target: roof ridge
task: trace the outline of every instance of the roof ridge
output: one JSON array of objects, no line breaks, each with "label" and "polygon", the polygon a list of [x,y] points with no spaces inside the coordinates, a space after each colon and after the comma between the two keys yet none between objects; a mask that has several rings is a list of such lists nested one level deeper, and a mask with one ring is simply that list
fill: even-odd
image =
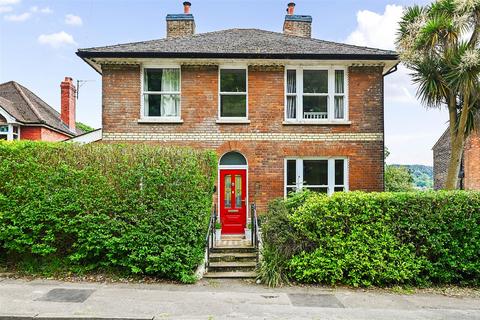
[{"label": "roof ridge", "polygon": [[42,123],[45,123],[45,121],[41,115],[40,113],[23,91],[22,86],[16,82],[14,81],[12,81],[15,89],[17,90],[27,104]]}]

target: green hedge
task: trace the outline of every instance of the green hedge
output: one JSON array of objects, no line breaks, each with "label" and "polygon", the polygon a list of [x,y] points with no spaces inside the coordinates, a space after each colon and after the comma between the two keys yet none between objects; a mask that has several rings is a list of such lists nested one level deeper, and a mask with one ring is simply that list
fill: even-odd
[{"label": "green hedge", "polygon": [[193,280],[193,272],[204,256],[204,243],[212,202],[212,195],[216,172],[216,157],[213,152],[203,152],[185,148],[164,148],[142,145],[93,144],[81,146],[72,144],[20,142],[22,143],[0,143],[0,246],[8,263],[18,266],[27,265],[51,269],[62,268],[79,272],[103,269],[122,273],[148,275],[187,282]]},{"label": "green hedge", "polygon": [[312,193],[298,194],[287,200],[278,200],[272,203],[262,225],[264,255],[260,270],[261,277],[271,286],[290,280],[306,283],[343,284],[358,286],[385,286],[398,284],[419,285],[444,284],[480,285],[480,193],[470,192],[367,193],[352,192],[335,194],[330,197]]}]

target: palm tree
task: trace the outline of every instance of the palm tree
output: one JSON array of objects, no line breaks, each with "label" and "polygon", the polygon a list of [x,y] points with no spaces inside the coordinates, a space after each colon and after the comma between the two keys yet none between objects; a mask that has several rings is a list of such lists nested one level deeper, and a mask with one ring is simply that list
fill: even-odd
[{"label": "palm tree", "polygon": [[397,46],[402,62],[411,70],[413,82],[418,85],[417,95],[425,106],[432,108],[439,108],[446,106],[449,112],[449,125],[451,152],[445,189],[456,189],[465,140],[474,129],[474,117],[479,109],[480,101],[479,77],[480,73],[480,53],[479,49],[480,27],[480,0],[438,0],[427,6],[414,6],[406,8],[399,25]]}]

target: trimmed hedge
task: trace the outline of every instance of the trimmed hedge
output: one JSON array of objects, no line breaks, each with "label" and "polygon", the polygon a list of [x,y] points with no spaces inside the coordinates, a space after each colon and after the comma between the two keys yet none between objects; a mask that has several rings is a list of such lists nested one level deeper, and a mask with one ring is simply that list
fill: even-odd
[{"label": "trimmed hedge", "polygon": [[148,275],[187,282],[193,281],[193,272],[202,260],[204,253],[204,241],[208,226],[214,183],[216,175],[216,155],[212,152],[203,152],[185,148],[164,148],[141,145],[95,144],[81,146],[72,144],[22,142],[18,143],[0,143],[0,245],[8,262],[18,266],[29,265],[55,271],[59,268],[77,272],[99,270],[111,270],[122,273]]},{"label": "trimmed hedge", "polygon": [[307,283],[342,284],[357,286],[385,286],[398,284],[419,285],[444,284],[480,285],[480,193],[455,191],[451,192],[380,193],[337,193],[330,197],[312,193],[298,194],[286,200],[277,200],[272,203],[262,225],[262,236],[264,243],[264,253],[260,273],[265,282],[273,286],[289,280]]}]

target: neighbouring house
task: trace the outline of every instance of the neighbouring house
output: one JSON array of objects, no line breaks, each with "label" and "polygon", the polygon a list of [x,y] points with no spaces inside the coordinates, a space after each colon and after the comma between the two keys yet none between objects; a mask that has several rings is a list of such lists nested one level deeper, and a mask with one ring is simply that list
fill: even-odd
[{"label": "neighbouring house", "polygon": [[164,39],[81,49],[76,54],[102,75],[102,142],[149,143],[170,146],[188,146],[215,150],[219,157],[217,198],[223,234],[243,233],[249,219],[249,204],[255,202],[259,211],[265,211],[270,200],[304,188],[328,194],[349,190],[384,191],[384,77],[395,70],[399,60],[396,52],[325,41],[311,38],[312,16],[294,14],[294,4],[290,3],[285,17],[283,33],[252,29],[233,29],[196,34],[194,17],[190,12],[190,3],[184,2],[184,14],[170,14],[166,16],[167,33]]},{"label": "neighbouring house", "polygon": [[[472,132],[465,143],[458,183],[458,188],[468,190],[480,190],[480,119],[476,119],[476,131]],[[434,177],[434,189],[438,190],[444,188],[446,181],[451,151],[450,142],[449,129],[447,129],[433,147],[433,157],[434,165],[433,169]]]},{"label": "neighbouring house", "polygon": [[66,142],[72,143],[73,142],[83,144],[87,144],[100,141],[102,140],[102,134],[103,136],[102,130],[101,128],[80,134],[65,141]]},{"label": "neighbouring house", "polygon": [[84,132],[76,128],[75,123],[75,87],[71,78],[67,77],[61,84],[61,113],[58,112],[27,88],[16,82],[12,81],[0,84],[0,140],[28,140],[51,141],[62,141],[76,136]]}]

